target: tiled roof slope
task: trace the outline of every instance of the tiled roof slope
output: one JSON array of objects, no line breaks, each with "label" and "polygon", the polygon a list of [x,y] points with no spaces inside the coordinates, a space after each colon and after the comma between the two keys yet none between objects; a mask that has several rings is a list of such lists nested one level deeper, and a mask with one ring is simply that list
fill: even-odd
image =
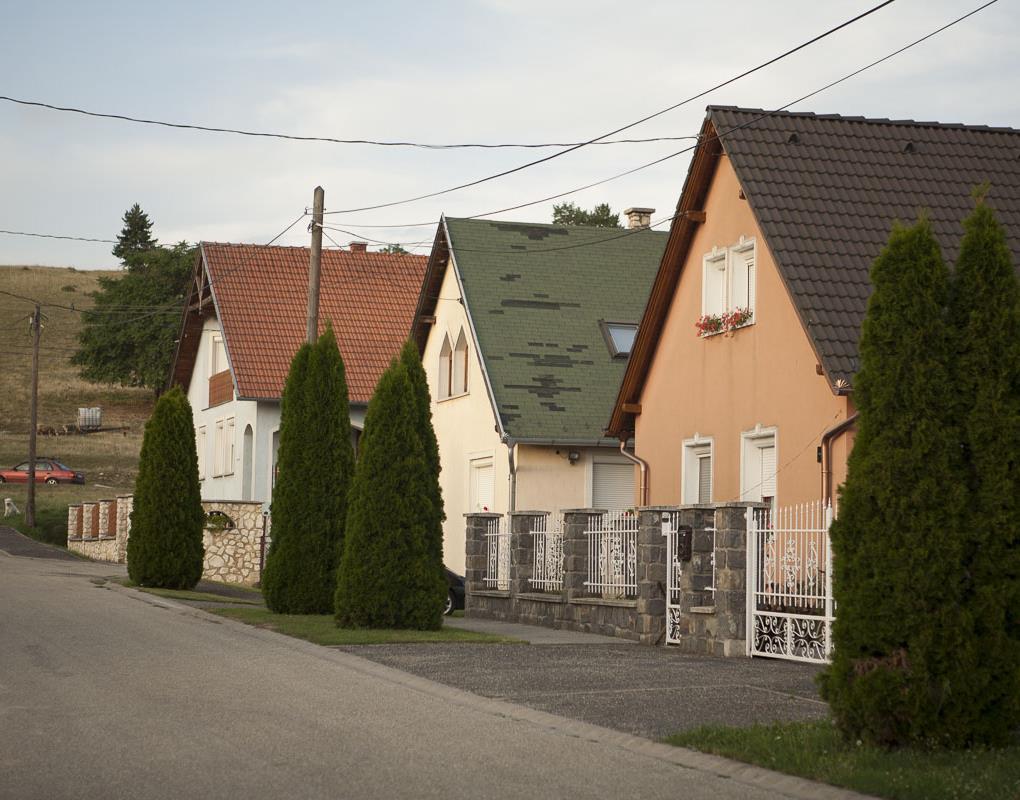
[{"label": "tiled roof slope", "polygon": [[464,285],[464,292],[504,429],[512,437],[525,440],[593,442],[600,440],[627,361],[611,357],[598,321],[638,323],[667,240],[667,233],[649,230],[631,231],[573,226],[456,219],[446,219],[451,249]]},{"label": "tiled roof slope", "polygon": [[869,267],[887,241],[894,219],[912,223],[922,209],[927,212],[948,264],[955,261],[964,218],[973,208],[972,189],[987,180],[991,185],[987,200],[1005,224],[1015,263],[1020,267],[1020,130],[908,121],[895,121],[797,113],[771,113],[750,109],[709,107],[709,115],[799,311],[831,379],[851,381],[858,366],[858,338],[870,290]]},{"label": "tiled roof slope", "polygon": [[[202,243],[202,255],[209,273],[240,398],[279,399],[293,355],[306,337],[309,248]],[[424,256],[324,249],[321,262],[319,329],[324,330],[327,319],[332,321],[345,366],[351,403],[367,403],[380,376],[408,337],[427,261]]]}]

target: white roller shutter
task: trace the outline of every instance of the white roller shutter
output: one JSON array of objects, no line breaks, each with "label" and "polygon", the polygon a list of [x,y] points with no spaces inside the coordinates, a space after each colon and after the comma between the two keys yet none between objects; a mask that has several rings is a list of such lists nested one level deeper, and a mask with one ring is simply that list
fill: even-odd
[{"label": "white roller shutter", "polygon": [[698,469],[698,495],[697,502],[700,504],[706,504],[711,502],[711,457],[708,453],[704,455],[699,455],[697,459]]},{"label": "white roller shutter", "polygon": [[620,510],[633,508],[635,504],[634,491],[634,468],[631,464],[611,463],[594,463],[592,477],[592,507],[610,510]]},{"label": "white roller shutter", "polygon": [[758,447],[760,462],[760,494],[762,498],[774,498],[776,494],[776,452],[774,444],[771,444]]},{"label": "white roller shutter", "polygon": [[471,510],[476,511],[494,511],[494,468],[491,460],[483,461],[479,460],[471,462]]}]

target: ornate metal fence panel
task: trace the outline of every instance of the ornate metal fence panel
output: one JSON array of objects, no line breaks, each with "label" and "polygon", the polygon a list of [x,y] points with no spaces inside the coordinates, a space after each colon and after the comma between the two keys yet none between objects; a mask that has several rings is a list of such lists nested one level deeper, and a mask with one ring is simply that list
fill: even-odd
[{"label": "ornate metal fence panel", "polygon": [[632,511],[622,511],[611,511],[591,518],[587,532],[588,577],[584,585],[591,594],[609,598],[637,597],[637,550],[638,516]]},{"label": "ornate metal fence panel", "polygon": [[558,514],[541,517],[536,520],[533,531],[534,539],[534,559],[533,572],[530,582],[531,588],[540,591],[561,591],[563,586],[563,558],[562,517]]},{"label": "ornate metal fence panel", "polygon": [[483,581],[486,588],[504,591],[509,591],[511,557],[509,519],[507,515],[489,520],[486,536],[487,550],[486,572]]},{"label": "ornate metal fence panel", "polygon": [[832,561],[829,532],[833,514],[831,506],[823,506],[820,501],[781,508],[748,510],[748,611],[747,630],[748,656],[764,656],[811,662],[827,662],[832,654],[831,629],[834,616],[832,593]]},{"label": "ornate metal fence panel", "polygon": [[667,587],[666,596],[666,642],[676,644],[681,640],[682,595],[681,581],[685,562],[680,559],[681,551],[678,540],[678,530],[679,512],[664,512],[662,516],[662,531],[666,539]]}]

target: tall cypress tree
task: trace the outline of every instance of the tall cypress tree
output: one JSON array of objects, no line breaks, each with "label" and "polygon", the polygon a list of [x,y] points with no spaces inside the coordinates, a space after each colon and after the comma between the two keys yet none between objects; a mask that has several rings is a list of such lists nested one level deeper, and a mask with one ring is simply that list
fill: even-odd
[{"label": "tall cypress tree", "polygon": [[178,386],[160,396],[145,428],[134,494],[130,536],[127,546],[128,575],[138,585],[189,590],[200,580],[203,568],[203,531],[205,516],[201,503],[196,444],[192,412],[186,396]]},{"label": "tall cypress tree", "polygon": [[428,457],[418,427],[420,417],[416,393],[405,366],[395,360],[381,378],[367,410],[364,434],[348,514],[345,547],[338,576],[335,608],[338,625],[360,627],[439,629],[446,588],[430,531],[436,518]]},{"label": "tall cypress tree", "polygon": [[347,389],[344,368],[331,324],[314,345],[303,344],[293,360],[282,400],[278,480],[274,492],[272,510],[272,543],[261,585],[269,608],[278,613],[328,613],[332,612],[337,568],[342,547],[348,492],[354,469]]},{"label": "tall cypress tree", "polygon": [[837,615],[833,630],[834,657],[822,678],[822,691],[844,735],[888,746],[957,744],[967,740],[968,676],[975,665],[962,593],[961,560],[963,553],[962,519],[966,496],[958,434],[952,423],[953,388],[949,371],[950,339],[945,320],[949,274],[927,220],[908,227],[896,226],[870,273],[873,289],[863,326],[854,396],[860,413],[858,431],[840,498],[839,515],[831,530]]},{"label": "tall cypress tree", "polygon": [[955,341],[954,383],[958,394],[957,412],[967,463],[967,484],[970,494],[963,561],[965,579],[964,594],[974,625],[975,646],[980,652],[980,664],[970,677],[974,734],[976,740],[999,743],[1007,740],[1011,729],[1020,724],[1020,290],[1004,232],[991,208],[984,201],[985,186],[976,191],[977,207],[967,220],[952,284],[949,318]]},{"label": "tall cypress tree", "polygon": [[422,441],[428,472],[429,490],[432,495],[432,517],[428,535],[433,554],[441,568],[443,561],[443,524],[446,518],[439,479],[439,475],[441,468],[438,443],[432,423],[430,394],[426,374],[414,342],[409,340],[401,351],[400,360],[406,369],[415,394],[417,413],[416,426]]}]

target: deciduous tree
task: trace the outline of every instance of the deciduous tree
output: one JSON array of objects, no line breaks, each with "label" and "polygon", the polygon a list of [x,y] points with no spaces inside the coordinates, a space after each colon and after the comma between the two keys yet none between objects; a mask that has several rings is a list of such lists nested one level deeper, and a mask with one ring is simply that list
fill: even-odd
[{"label": "deciduous tree", "polygon": [[619,214],[611,210],[610,206],[605,203],[599,204],[590,210],[583,209],[571,202],[567,202],[553,205],[553,223],[558,224],[615,228],[621,228],[619,221]]}]

